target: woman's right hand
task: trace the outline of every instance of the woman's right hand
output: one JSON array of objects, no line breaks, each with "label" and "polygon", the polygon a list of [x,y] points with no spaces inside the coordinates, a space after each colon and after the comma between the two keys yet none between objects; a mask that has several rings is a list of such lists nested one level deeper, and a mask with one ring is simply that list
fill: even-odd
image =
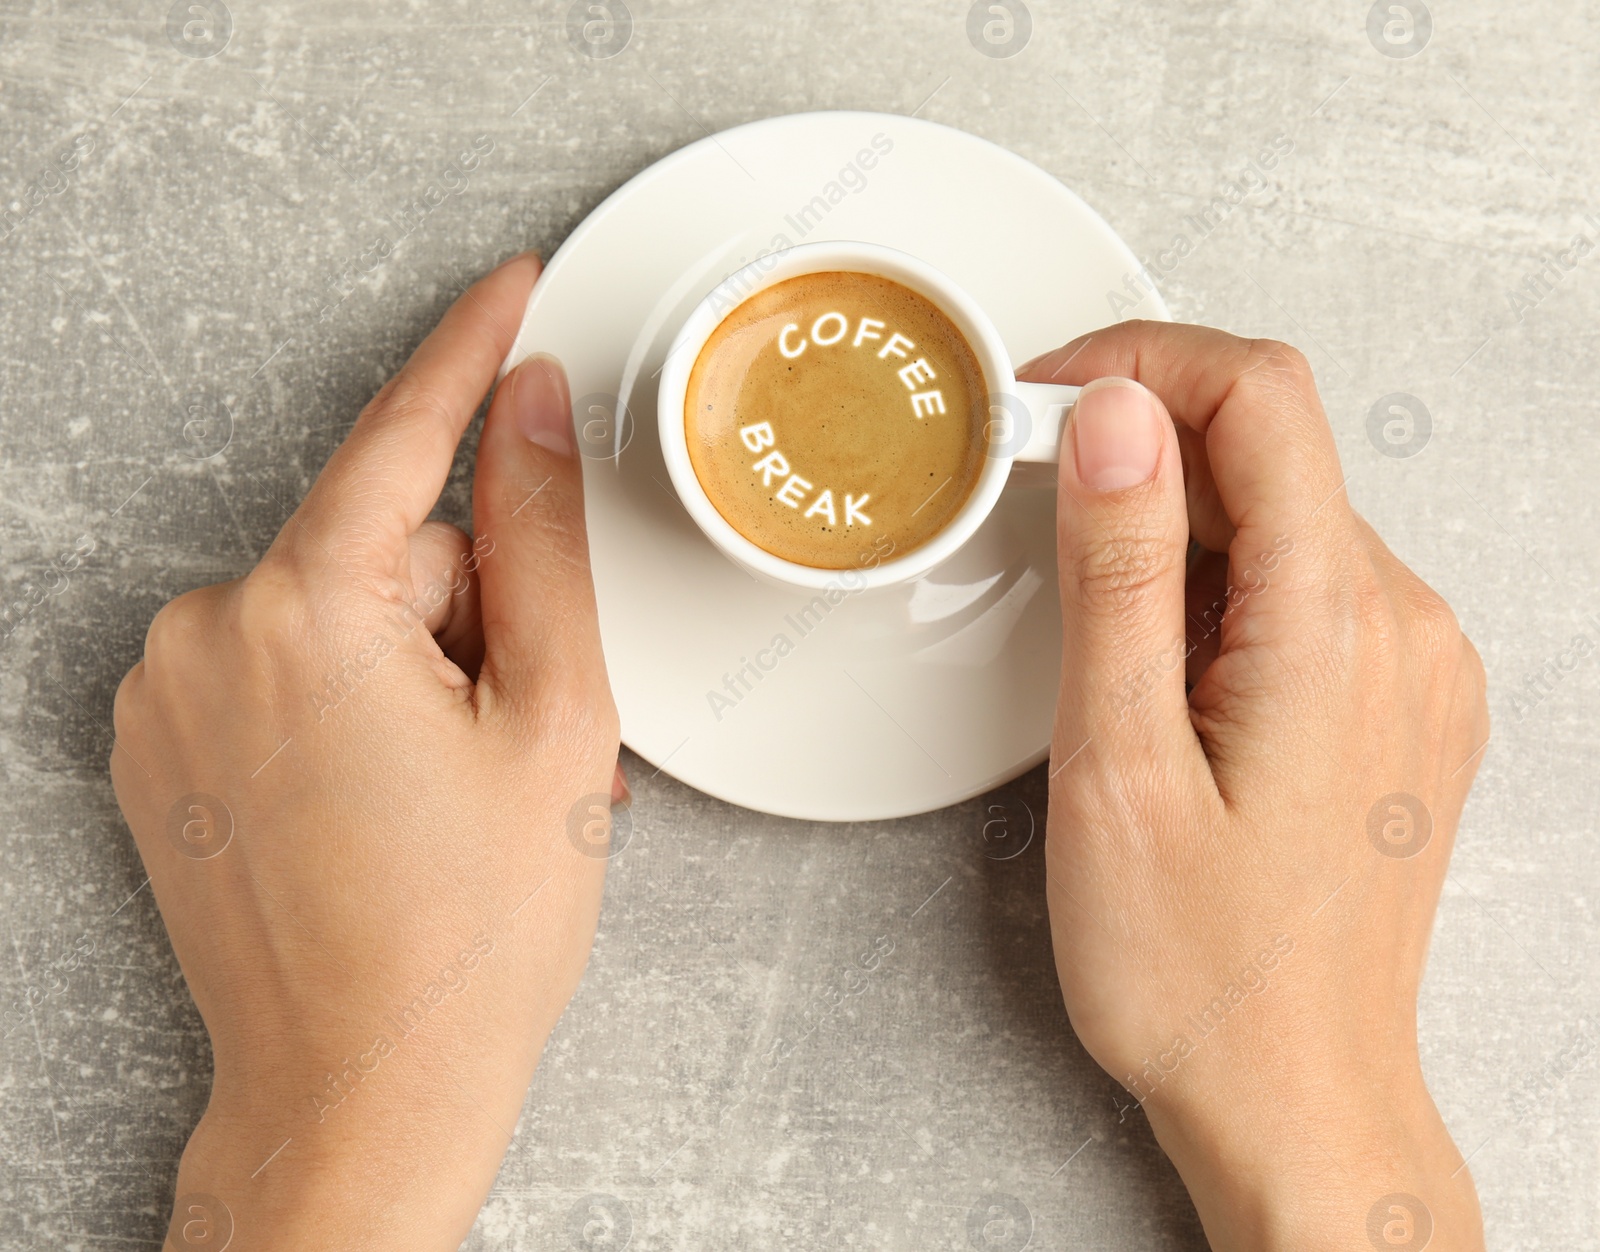
[{"label": "woman's right hand", "polygon": [[1140,1102],[1192,1195],[1215,1249],[1483,1246],[1475,1188],[1422,1080],[1415,1021],[1418,985],[1459,816],[1489,733],[1483,665],[1445,602],[1408,569],[1350,507],[1331,433],[1304,357],[1289,347],[1191,326],[1126,322],[1071,343],[1022,370],[1026,379],[1086,385],[1064,432],[1057,511],[1065,654],[1052,754],[1047,868],[1055,956],[1071,1021],[1090,1054]]}]

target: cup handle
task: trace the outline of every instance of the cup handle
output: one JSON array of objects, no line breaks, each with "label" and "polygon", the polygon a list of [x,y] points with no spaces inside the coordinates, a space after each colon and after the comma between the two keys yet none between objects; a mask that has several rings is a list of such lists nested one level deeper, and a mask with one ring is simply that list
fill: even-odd
[{"label": "cup handle", "polygon": [[[1079,396],[1080,387],[1019,381],[1014,383],[1014,394],[1020,402],[1020,409],[1025,410],[1028,427],[1014,456],[1012,471],[1008,482],[1012,485],[1026,487],[1054,487],[1056,482],[1056,465],[1061,455],[1060,442],[1067,415]],[[1018,411],[1015,415],[1019,419],[1024,415]]]}]

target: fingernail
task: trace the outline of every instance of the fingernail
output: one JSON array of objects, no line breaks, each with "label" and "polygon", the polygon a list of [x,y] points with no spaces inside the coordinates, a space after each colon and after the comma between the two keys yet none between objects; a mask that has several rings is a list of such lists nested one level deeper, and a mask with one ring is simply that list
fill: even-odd
[{"label": "fingernail", "polygon": [[536,250],[528,249],[508,257],[496,266],[494,272],[504,268],[525,257],[531,256],[536,260],[542,260]]},{"label": "fingernail", "polygon": [[569,458],[576,451],[569,389],[564,371],[558,359],[546,354],[534,354],[517,367],[513,403],[516,422],[524,437],[551,452]]},{"label": "fingernail", "polygon": [[1017,366],[1015,370],[1016,375],[1020,376],[1036,367],[1054,354],[1055,350],[1051,349],[1036,356]]},{"label": "fingernail", "polygon": [[1139,383],[1126,378],[1108,377],[1091,381],[1082,390],[1074,406],[1071,421],[1078,478],[1087,486],[1100,492],[1131,488],[1152,478],[1163,441],[1157,406],[1151,393]]},{"label": "fingernail", "polygon": [[611,791],[611,804],[613,808],[619,805],[631,805],[632,797],[630,789],[625,773],[619,760],[615,767]]}]

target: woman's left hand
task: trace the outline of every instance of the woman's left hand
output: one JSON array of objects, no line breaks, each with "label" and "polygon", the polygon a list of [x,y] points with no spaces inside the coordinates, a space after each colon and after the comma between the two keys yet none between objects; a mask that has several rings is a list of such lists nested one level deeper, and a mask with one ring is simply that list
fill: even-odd
[{"label": "woman's left hand", "polygon": [[232,1229],[230,1248],[458,1248],[493,1181],[545,1041],[576,986],[590,951],[601,896],[609,803],[619,793],[618,726],[602,659],[585,534],[581,476],[565,376],[551,358],[530,358],[498,387],[481,435],[474,490],[474,538],[429,518],[458,446],[511,344],[540,263],[529,254],[509,261],[466,292],[396,377],[372,401],[258,566],[244,579],[183,594],[155,617],[143,655],[117,692],[112,778],[184,973],[214,1045],[212,1100],[183,1157],[170,1240],[183,1249]]}]

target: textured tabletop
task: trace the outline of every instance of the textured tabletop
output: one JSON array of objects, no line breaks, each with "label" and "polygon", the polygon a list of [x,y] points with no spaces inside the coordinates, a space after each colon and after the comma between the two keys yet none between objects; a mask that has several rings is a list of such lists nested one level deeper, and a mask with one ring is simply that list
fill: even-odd
[{"label": "textured tabletop", "polygon": [[[1487,663],[1494,728],[1441,903],[1421,1005],[1422,1050],[1434,1093],[1478,1181],[1492,1248],[1600,1247],[1600,859],[1594,848],[1600,799],[1600,508],[1594,327],[1600,320],[1600,21],[1585,3],[1444,3],[1370,17],[1363,3],[1034,4],[1026,19],[952,3],[636,3],[630,23],[584,27],[563,4],[288,3],[64,5],[15,0],[0,9],[0,897],[9,950],[0,962],[0,1248],[158,1247],[181,1146],[205,1103],[210,1053],[107,780],[112,694],[169,597],[249,570],[367,400],[472,277],[524,246],[550,252],[607,193],[652,161],[707,133],[764,116],[830,107],[913,113],[1005,144],[1073,187],[1130,242],[1147,267],[1106,300],[1111,321],[1153,280],[1179,318],[1296,342],[1313,361],[1357,508],[1455,608]],[[632,756],[634,836],[612,863],[593,963],[550,1045],[471,1248],[1199,1249],[1205,1244],[1185,1193],[1143,1120],[1071,1036],[1049,955],[1040,841],[1009,861],[985,855],[981,801],[898,822],[807,826],[716,803]],[[467,520],[473,437],[468,437],[437,516]],[[1007,813],[1044,819],[1040,769],[1004,792]],[[864,984],[847,973],[873,948],[890,950]]]}]

